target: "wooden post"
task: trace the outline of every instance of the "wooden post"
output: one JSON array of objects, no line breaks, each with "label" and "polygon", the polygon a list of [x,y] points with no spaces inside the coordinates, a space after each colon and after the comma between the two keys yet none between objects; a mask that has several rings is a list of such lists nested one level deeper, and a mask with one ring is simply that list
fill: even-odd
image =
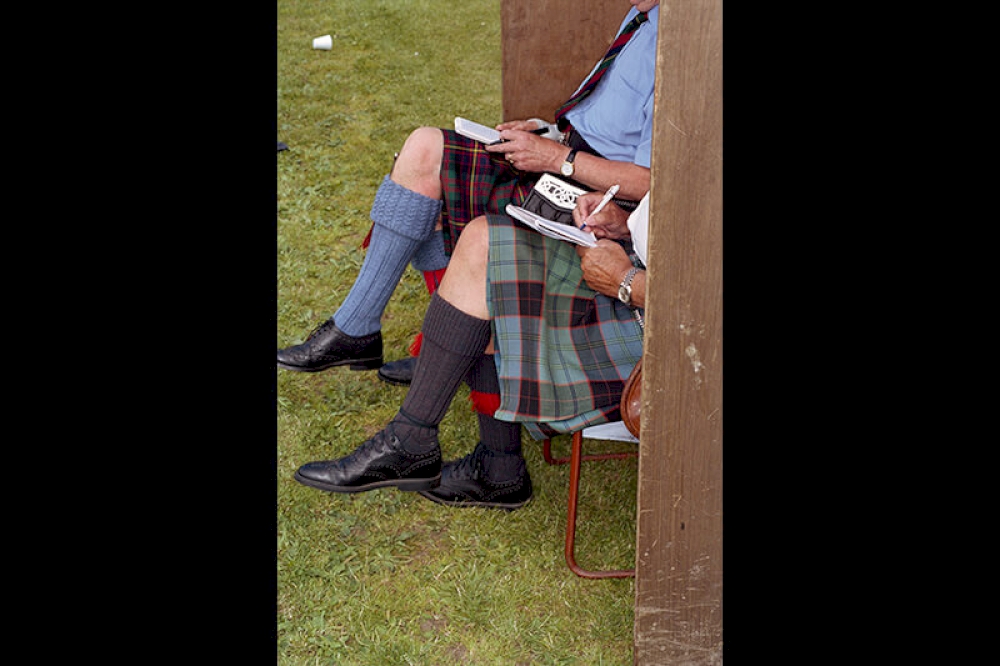
[{"label": "wooden post", "polygon": [[591,0],[503,0],[501,8],[502,36],[502,70],[503,120],[518,120],[536,117],[551,122],[556,109],[568,99],[609,47],[629,7],[625,1]]},{"label": "wooden post", "polygon": [[[660,14],[652,176],[649,277],[638,498],[635,621],[635,664],[640,665],[713,665],[722,663],[722,229],[722,0],[690,0],[684,3],[661,3]],[[605,51],[628,7],[608,0],[502,0],[501,12],[503,35],[503,119],[540,117],[551,121],[554,110],[565,101]]]},{"label": "wooden post", "polygon": [[650,214],[648,290],[638,496],[635,626],[635,664],[640,665],[713,665],[722,663],[722,44],[722,0],[689,0],[660,4]]}]

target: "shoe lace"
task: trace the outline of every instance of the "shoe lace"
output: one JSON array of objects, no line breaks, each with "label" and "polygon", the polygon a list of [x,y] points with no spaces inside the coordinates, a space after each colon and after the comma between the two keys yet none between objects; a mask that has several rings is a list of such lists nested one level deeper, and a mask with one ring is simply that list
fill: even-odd
[{"label": "shoe lace", "polygon": [[322,322],[312,329],[305,339],[306,342],[322,332],[327,328],[333,324],[332,318]]},{"label": "shoe lace", "polygon": [[366,456],[370,451],[384,449],[387,445],[392,448],[399,448],[399,438],[394,434],[384,429],[379,431],[363,443],[353,452],[338,461],[341,466],[346,465],[358,456]]},{"label": "shoe lace", "polygon": [[469,478],[475,480],[479,480],[482,476],[483,471],[482,460],[478,447],[471,453],[456,462],[454,470],[455,475],[460,478]]}]

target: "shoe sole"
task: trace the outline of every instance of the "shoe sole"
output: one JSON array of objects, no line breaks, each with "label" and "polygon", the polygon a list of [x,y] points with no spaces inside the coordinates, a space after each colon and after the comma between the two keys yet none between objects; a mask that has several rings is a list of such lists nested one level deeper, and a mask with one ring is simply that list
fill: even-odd
[{"label": "shoe sole", "polygon": [[332,363],[327,365],[306,367],[289,365],[278,361],[277,366],[287,370],[299,372],[318,372],[332,368],[345,365],[349,365],[349,369],[355,371],[361,371],[377,369],[384,365],[382,357],[377,358],[363,359],[359,360],[355,359],[349,359]]},{"label": "shoe sole", "polygon": [[532,499],[531,497],[522,502],[514,504],[510,503],[486,502],[482,502],[462,500],[446,500],[424,491],[418,491],[419,495],[433,502],[443,505],[455,508],[491,508],[512,511],[523,507],[529,503]]},{"label": "shoe sole", "polygon": [[302,476],[297,471],[294,476],[295,480],[304,485],[329,492],[344,493],[358,493],[385,487],[394,487],[403,491],[424,491],[433,489],[439,485],[441,478],[440,473],[435,477],[423,479],[399,479],[380,481],[358,486],[338,486]]}]

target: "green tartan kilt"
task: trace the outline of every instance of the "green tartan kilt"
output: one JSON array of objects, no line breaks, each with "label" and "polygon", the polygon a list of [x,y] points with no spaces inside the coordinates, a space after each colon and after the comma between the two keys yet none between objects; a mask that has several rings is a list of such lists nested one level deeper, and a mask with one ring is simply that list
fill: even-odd
[{"label": "green tartan kilt", "polygon": [[[625,381],[642,354],[642,331],[631,309],[618,301],[591,290],[584,281],[575,245],[543,236],[504,215],[488,215],[490,243],[487,277],[487,297],[492,317],[497,369],[501,392],[501,406],[494,416],[501,420],[522,422],[536,440],[621,418],[619,406]],[[634,264],[640,265],[637,257],[630,253]]]}]

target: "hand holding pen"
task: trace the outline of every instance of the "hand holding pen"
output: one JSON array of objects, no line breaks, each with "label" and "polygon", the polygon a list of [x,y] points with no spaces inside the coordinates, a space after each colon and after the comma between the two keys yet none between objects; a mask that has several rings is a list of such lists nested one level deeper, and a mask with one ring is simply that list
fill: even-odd
[{"label": "hand holding pen", "polygon": [[587,224],[591,218],[595,216],[610,202],[620,189],[620,184],[615,184],[610,187],[597,205],[595,209],[589,213],[580,227],[582,231],[587,229]]},{"label": "hand holding pen", "polygon": [[616,205],[609,205],[619,189],[617,185],[613,185],[603,196],[600,192],[590,192],[579,197],[573,213],[574,221],[581,230],[590,231],[598,238],[620,239],[630,236],[628,228],[628,212]]}]

